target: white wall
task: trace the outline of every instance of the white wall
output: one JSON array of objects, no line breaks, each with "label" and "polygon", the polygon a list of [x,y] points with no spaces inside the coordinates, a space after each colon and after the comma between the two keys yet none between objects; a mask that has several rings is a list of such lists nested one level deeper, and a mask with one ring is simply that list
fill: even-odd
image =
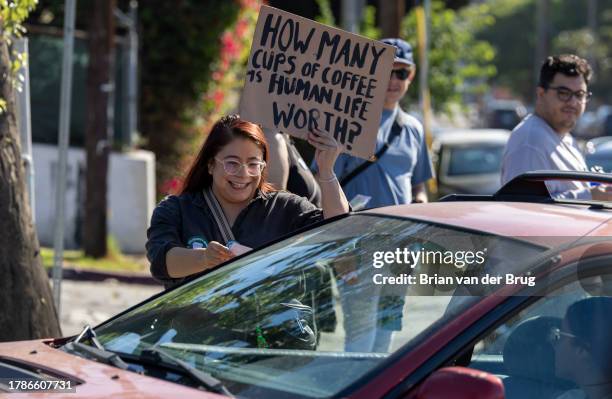
[{"label": "white wall", "polygon": [[[155,203],[155,158],[152,152],[138,150],[125,153],[112,153],[110,157],[108,179],[108,213],[107,222],[109,234],[116,238],[123,252],[130,253],[143,253],[146,240],[146,232]],[[43,246],[53,246],[55,215],[55,195],[57,159],[57,146],[33,144],[33,158],[35,178],[36,218],[36,226],[39,239]],[[85,186],[85,153],[83,149],[70,148],[68,154],[67,182],[65,196],[65,248],[77,248],[76,238],[79,215],[78,203],[83,201]]]}]

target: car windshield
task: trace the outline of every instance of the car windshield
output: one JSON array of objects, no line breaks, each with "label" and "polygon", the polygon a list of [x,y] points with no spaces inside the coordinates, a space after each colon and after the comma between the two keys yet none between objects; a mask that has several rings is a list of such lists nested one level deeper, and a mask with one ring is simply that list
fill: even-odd
[{"label": "car windshield", "polygon": [[448,172],[448,176],[457,176],[499,173],[501,169],[501,161],[504,149],[503,145],[472,145],[474,146],[458,147],[452,148],[450,154],[450,160]]},{"label": "car windshield", "polygon": [[[231,393],[240,397],[327,397],[341,392],[373,370],[397,350],[408,350],[419,343],[440,325],[491,292],[472,292],[463,290],[441,277],[474,276],[484,273],[501,274],[511,271],[518,273],[545,249],[516,239],[464,231],[407,219],[360,214],[327,223],[254,252],[149,301],[104,324],[96,329],[99,340],[107,349],[134,355],[154,346],[221,380]],[[405,283],[409,276],[418,274],[434,280],[412,285]]]}]

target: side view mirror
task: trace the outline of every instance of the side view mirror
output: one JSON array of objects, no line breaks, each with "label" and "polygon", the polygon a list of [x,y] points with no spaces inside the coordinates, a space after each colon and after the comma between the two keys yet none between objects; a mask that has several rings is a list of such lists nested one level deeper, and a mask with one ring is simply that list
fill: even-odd
[{"label": "side view mirror", "polygon": [[462,367],[448,367],[437,370],[426,379],[418,388],[414,399],[504,399],[504,387],[501,379],[493,375],[483,371]]}]

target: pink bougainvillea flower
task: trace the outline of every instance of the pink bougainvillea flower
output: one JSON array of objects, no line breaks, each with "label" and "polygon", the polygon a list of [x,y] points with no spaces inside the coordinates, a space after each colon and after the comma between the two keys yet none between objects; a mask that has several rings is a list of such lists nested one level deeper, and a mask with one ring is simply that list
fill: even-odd
[{"label": "pink bougainvillea flower", "polygon": [[229,69],[230,63],[229,59],[222,58],[221,62],[221,66],[220,70],[221,72],[226,71]]},{"label": "pink bougainvillea flower", "polygon": [[215,106],[217,110],[220,109],[220,108],[223,103],[225,95],[224,94],[222,90],[218,89],[214,92],[213,97],[213,101],[215,102]]},{"label": "pink bougainvillea flower", "polygon": [[259,9],[259,8],[261,4],[260,0],[241,0],[241,5],[244,7],[254,9]]},{"label": "pink bougainvillea flower", "polygon": [[231,32],[227,31],[223,34],[221,41],[223,48],[223,53],[227,54],[230,59],[234,59],[239,55],[240,51],[239,45],[235,40]]},{"label": "pink bougainvillea flower", "polygon": [[245,35],[247,32],[249,25],[248,21],[244,18],[239,21],[238,21],[236,25],[235,32],[238,38],[242,39],[246,36]]},{"label": "pink bougainvillea flower", "polygon": [[166,180],[163,184],[162,182],[161,189],[162,193],[169,194],[173,194],[178,193],[178,192],[182,186],[183,183],[181,179],[176,177],[170,178],[172,179]]}]

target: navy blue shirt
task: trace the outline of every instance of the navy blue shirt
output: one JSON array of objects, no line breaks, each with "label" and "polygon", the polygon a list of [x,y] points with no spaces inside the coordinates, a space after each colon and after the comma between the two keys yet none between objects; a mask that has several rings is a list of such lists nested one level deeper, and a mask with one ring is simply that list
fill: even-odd
[{"label": "navy blue shirt", "polygon": [[[223,237],[207,205],[202,192],[194,193],[186,193],[179,196],[168,196],[155,208],[147,234],[148,240],[146,244],[147,256],[151,264],[150,269],[153,277],[164,283],[167,288],[182,282],[184,278],[174,279],[168,275],[166,263],[166,254],[172,247],[195,248],[205,248],[211,240],[225,244]],[[304,198],[287,192],[278,191],[262,194],[259,190],[255,196],[241,212],[232,226],[232,232],[235,238],[240,244],[253,248],[259,247],[265,244],[307,225],[323,220],[323,212]]]},{"label": "navy blue shirt", "polygon": [[[343,187],[346,197],[350,201],[358,194],[371,197],[369,201],[365,206],[369,208],[400,204],[406,204],[412,202],[412,186],[425,182],[433,176],[433,170],[426,143],[422,125],[417,119],[405,113],[398,107],[394,110],[383,110],[377,141],[376,152],[380,149],[389,138],[393,121],[397,119],[401,129],[399,137],[394,138],[385,154],[381,158],[358,175]],[[365,161],[347,154],[340,154],[333,169],[340,180]]]}]

